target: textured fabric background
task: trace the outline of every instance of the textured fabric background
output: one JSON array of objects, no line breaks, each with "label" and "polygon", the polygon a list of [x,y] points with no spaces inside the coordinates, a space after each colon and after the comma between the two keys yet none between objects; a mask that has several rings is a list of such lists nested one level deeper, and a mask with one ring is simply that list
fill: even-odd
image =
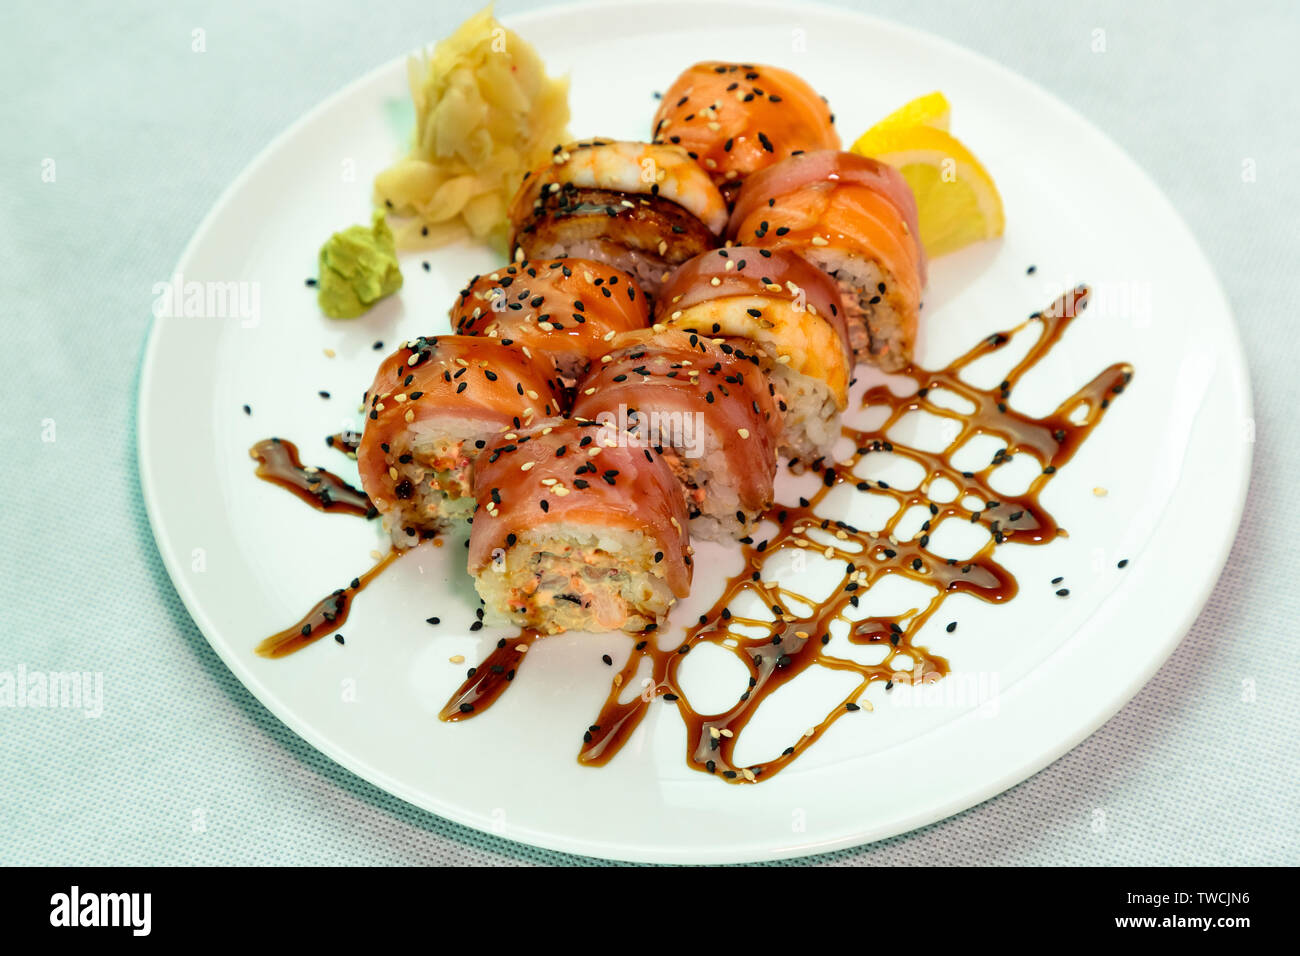
[{"label": "textured fabric background", "polygon": [[[274,135],[321,99],[373,67],[453,28],[480,0],[393,3],[377,19],[369,2],[9,4],[0,16],[0,389],[0,485],[6,495],[0,568],[0,670],[101,670],[113,691],[103,718],[88,721],[75,711],[0,709],[0,863],[124,864],[181,863],[425,864],[583,862],[473,832],[414,809],[330,763],[267,713],[222,666],[186,614],[158,559],[141,501],[135,462],[134,392],[154,280],[168,276],[182,248],[217,196]],[[1229,565],[1193,631],[1139,696],[1085,743],[1028,782],[955,818],[869,847],[814,859],[825,864],[1300,864],[1297,836],[1300,711],[1295,476],[1300,473],[1294,279],[1300,247],[1300,137],[1294,85],[1300,10],[1291,2],[919,2],[876,0],[860,7],[956,40],[1032,78],[1087,116],[1128,150],[1165,190],[1199,237],[1225,285],[1240,326],[1253,374],[1258,427],[1252,490]],[[190,53],[194,28],[206,30],[207,53]],[[1106,29],[1108,52],[1091,52],[1093,29]],[[57,183],[40,180],[46,157],[57,161]],[[1257,182],[1242,182],[1244,159],[1256,161]],[[500,0],[498,13],[521,11],[526,3]],[[52,418],[58,441],[40,440]]]}]

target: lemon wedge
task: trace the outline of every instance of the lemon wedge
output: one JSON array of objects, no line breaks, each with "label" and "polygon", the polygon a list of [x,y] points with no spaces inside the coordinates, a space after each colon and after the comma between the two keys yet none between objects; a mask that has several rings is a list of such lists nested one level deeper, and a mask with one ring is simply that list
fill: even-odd
[{"label": "lemon wedge", "polygon": [[946,131],[949,129],[950,113],[950,105],[943,93],[936,91],[912,100],[871,127],[863,138],[867,137],[883,129],[891,129],[903,127],[927,126]]},{"label": "lemon wedge", "polygon": [[1006,225],[1002,201],[994,182],[979,160],[946,129],[948,117],[947,100],[937,92],[909,103],[864,133],[854,144],[851,151],[883,161],[899,170],[916,196],[920,237],[928,255],[935,258],[982,240],[1001,236]]}]

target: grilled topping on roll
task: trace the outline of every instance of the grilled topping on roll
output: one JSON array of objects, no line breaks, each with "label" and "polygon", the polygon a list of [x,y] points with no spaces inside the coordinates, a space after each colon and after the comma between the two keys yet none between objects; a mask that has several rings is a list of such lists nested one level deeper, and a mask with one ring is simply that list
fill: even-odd
[{"label": "grilled topping on roll", "polygon": [[616,333],[646,327],[649,322],[648,300],[628,273],[592,259],[562,259],[524,261],[472,279],[450,311],[452,326],[456,333],[494,338],[507,345],[526,345],[535,358],[553,363],[559,375],[570,382],[581,376],[608,348],[608,341]]},{"label": "grilled topping on roll", "polygon": [[727,221],[727,206],[707,174],[679,146],[595,140],[558,148],[551,161],[528,175],[511,207],[512,243],[516,259],[541,260],[565,255],[600,260],[630,273],[652,297],[670,269],[694,255],[716,246]]},{"label": "grilled topping on roll", "polygon": [[796,459],[826,454],[839,434],[839,415],[847,405],[852,362],[844,309],[836,282],[791,250],[737,246],[700,255],[677,270],[663,290],[656,307],[656,321],[672,328],[692,330],[708,336],[747,341],[772,381],[784,420],[780,436],[780,452]]},{"label": "grilled topping on roll", "polygon": [[900,173],[885,164],[853,154],[825,151],[794,156],[751,176],[741,190],[727,230],[734,242],[770,248],[794,248],[838,282],[848,314],[851,342],[856,358],[892,372],[908,365],[915,339],[927,263],[917,233],[915,200]]},{"label": "grilled topping on roll", "polygon": [[410,546],[444,527],[451,520],[468,516],[473,509],[472,486],[473,464],[482,447],[501,434],[560,412],[560,388],[553,378],[521,348],[509,347],[493,339],[462,336],[442,336],[411,340],[384,361],[364,399],[365,427],[356,453],[362,484],[398,547]]},{"label": "grilled topping on roll", "polygon": [[705,168],[728,200],[733,200],[745,177],[795,153],[818,150],[839,150],[841,143],[829,106],[808,84],[790,72],[775,67],[710,61],[699,63],[685,70],[664,95],[653,122],[654,142],[680,145]]},{"label": "grilled topping on roll", "polygon": [[657,328],[622,334],[613,340],[611,352],[579,386],[573,413],[577,417],[614,423],[631,438],[662,452],[681,484],[687,501],[693,535],[719,541],[746,535],[755,517],[771,505],[776,461],[776,436],[782,424],[773,389],[758,362],[743,352],[694,333]]},{"label": "grilled topping on roll", "polygon": [[475,489],[478,503],[469,544],[469,570],[492,618],[555,633],[566,629],[639,631],[662,620],[676,600],[689,594],[692,572],[685,503],[670,466],[655,450],[629,442],[616,426],[573,419],[556,419],[503,437],[486,449],[476,468]]}]

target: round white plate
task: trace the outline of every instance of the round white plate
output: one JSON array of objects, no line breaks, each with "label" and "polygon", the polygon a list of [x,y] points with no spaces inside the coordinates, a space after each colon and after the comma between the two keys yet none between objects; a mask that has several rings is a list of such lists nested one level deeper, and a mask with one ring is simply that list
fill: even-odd
[{"label": "round white plate", "polygon": [[[671,862],[749,861],[814,853],[894,835],[965,809],[1023,780],[1085,738],[1136,692],[1177,644],[1208,596],[1234,535],[1249,474],[1251,405],[1246,371],[1226,300],[1193,237],[1156,187],[1113,143],[1071,110],[1012,72],[948,43],[887,22],[825,9],[656,0],[618,7],[559,8],[509,21],[540,52],[553,73],[571,72],[573,133],[644,138],[660,91],[687,65],[701,59],[747,60],[792,68],[830,99],[845,140],[911,97],[942,88],[953,102],[953,129],[983,160],[1004,193],[1008,225],[1005,238],[933,263],[919,361],[936,368],[989,333],[1012,326],[1079,280],[1093,283],[1097,296],[1054,353],[1015,390],[1018,408],[1043,414],[1113,361],[1135,365],[1135,381],[1043,498],[1071,536],[1044,547],[1003,546],[998,555],[1020,579],[1021,595],[1004,607],[954,598],[920,641],[950,659],[954,673],[931,700],[869,692],[876,709],[843,719],[795,765],[760,786],[731,786],[685,766],[685,733],[674,708],[659,701],[624,751],[601,770],[578,766],[576,750],[610,684],[605,652],[619,665],[631,646],[627,637],[566,634],[535,645],[511,690],[489,711],[463,724],[440,723],[436,711],[501,632],[468,630],[477,607],[460,537],[406,556],[357,600],[342,647],[328,638],[283,661],[256,658],[253,646],[369,565],[380,540],[376,524],[317,512],[254,476],[248,446],[272,434],[297,441],[306,461],[355,477],[351,463],[322,443],[325,435],[358,422],[356,403],[383,355],[410,336],[446,331],[446,308],[466,278],[498,264],[487,250],[470,246],[405,257],[403,293],[356,322],[324,320],[306,286],[320,243],[336,228],[368,219],[371,180],[405,145],[392,120],[407,97],[403,62],[390,63],[323,103],[268,147],[217,203],[178,262],[182,282],[231,283],[246,296],[217,315],[158,318],[148,344],[139,397],[139,454],[144,496],[164,563],[191,614],[222,659],[258,699],[316,748],[387,791],[448,819],[534,845],[606,858]],[[814,675],[773,696],[746,736],[737,759],[769,757],[840,699],[833,678]],[[683,671],[698,699],[734,700],[736,669],[702,652]],[[702,549],[692,605],[707,603],[735,556],[716,546]],[[909,594],[881,592],[879,600],[905,609]],[[1070,598],[1054,596],[1053,577],[1066,576]]]}]

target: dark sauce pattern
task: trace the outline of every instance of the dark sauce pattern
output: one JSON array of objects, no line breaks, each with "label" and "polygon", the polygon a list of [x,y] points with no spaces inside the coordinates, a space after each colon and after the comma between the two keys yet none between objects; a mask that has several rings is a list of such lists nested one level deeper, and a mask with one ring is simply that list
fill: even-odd
[{"label": "dark sauce pattern", "polygon": [[[1008,400],[1019,379],[1054,347],[1088,300],[1087,288],[1079,287],[1013,330],[992,335],[940,372],[909,368],[899,375],[914,380],[916,389],[901,397],[882,385],[865,392],[862,405],[887,409],[886,421],[870,432],[844,428],[856,449],[846,462],[812,464],[824,479],[817,493],[793,507],[777,505],[765,516],[778,527],[771,538],[743,545],[744,570],[727,582],[718,601],[681,639],[666,646],[657,634],[644,634],[614,682],[604,707],[584,735],[578,761],[599,766],[613,757],[633,732],[656,696],[676,705],[688,728],[687,761],[691,767],[739,784],[768,780],[812,745],[839,717],[872,707],[862,696],[872,683],[937,681],[949,672],[948,662],[913,641],[951,593],[964,593],[995,604],[1015,596],[1017,581],[995,559],[996,548],[1007,541],[1038,546],[1065,533],[1039,503],[1039,494],[1085,440],[1132,378],[1132,367],[1120,363],[1107,368],[1048,415],[1037,419],[1011,408]],[[819,722],[770,760],[742,766],[733,758],[740,735],[766,696],[814,666],[858,675],[858,685]],[[679,685],[678,670],[689,652],[707,642],[734,653],[749,670],[748,686],[732,708],[717,714],[697,714]],[[774,555],[804,548],[844,567],[842,579],[828,599],[817,603],[763,577]],[[847,614],[867,589],[891,573],[931,586],[935,593],[926,606],[907,616],[854,618]],[[885,495],[897,502],[898,509],[879,531],[865,531],[819,514],[818,507],[835,488],[846,485],[863,494]],[[999,351],[1032,322],[1041,324],[1041,335],[996,389],[978,389],[963,381],[960,373],[978,359]],[[924,411],[956,422],[957,435],[941,452],[929,452],[883,439],[895,424],[912,411]],[[989,533],[988,542],[967,560],[945,559],[927,549],[930,531],[953,519],[983,526]],[[856,477],[853,469],[866,458],[883,451],[919,464],[926,474],[914,491]],[[443,719],[459,719],[482,712],[509,683],[498,678],[489,692],[472,696],[482,680],[479,667],[444,710]],[[994,470],[1022,453],[1031,456],[1041,468],[1021,495],[995,493],[990,483]],[[974,435],[996,435],[1006,444],[989,465],[973,473],[953,465],[955,450]],[[828,652],[831,624],[846,623],[850,643],[887,648],[883,660],[870,666]],[[893,532],[911,506],[927,507],[931,516],[915,539],[899,540]],[[930,393],[941,389],[963,398],[973,409],[960,413],[929,400]],[[959,492],[947,503],[932,502],[926,491],[939,478],[951,482]],[[771,613],[762,617],[739,616],[730,609],[744,599],[754,599]],[[620,703],[648,657],[651,675],[640,694]],[[507,638],[488,661],[515,643]],[[975,511],[965,505],[970,498],[982,503]]]},{"label": "dark sauce pattern", "polygon": [[289,441],[274,437],[257,442],[249,451],[250,456],[259,462],[255,472],[258,477],[288,490],[319,511],[349,514],[371,519],[378,515],[367,495],[338,476],[324,469],[302,465],[296,445]]},{"label": "dark sauce pattern", "polygon": [[347,620],[353,600],[366,586],[396,560],[400,552],[392,549],[374,565],[350,583],[348,587],[336,590],[313,606],[302,619],[288,628],[261,641],[254,650],[259,656],[274,658],[284,657],[313,643],[321,638],[338,630]]},{"label": "dark sauce pattern", "polygon": [[328,446],[355,460],[356,454],[359,447],[362,434],[361,432],[349,430],[333,434],[326,437],[325,441]]},{"label": "dark sauce pattern", "polygon": [[540,635],[532,629],[525,629],[517,637],[500,639],[488,658],[475,668],[470,669],[466,680],[440,712],[440,718],[445,721],[455,721],[472,716],[476,713],[489,707],[509,686],[514,679],[525,654],[531,645]]}]

